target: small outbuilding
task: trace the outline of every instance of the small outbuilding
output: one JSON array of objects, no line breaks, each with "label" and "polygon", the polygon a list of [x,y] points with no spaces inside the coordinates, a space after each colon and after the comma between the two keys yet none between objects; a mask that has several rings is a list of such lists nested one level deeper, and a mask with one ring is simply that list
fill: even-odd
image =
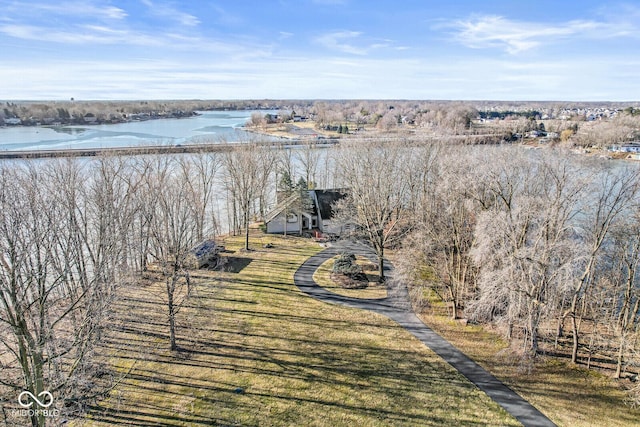
[{"label": "small outbuilding", "polygon": [[213,240],[208,239],[202,242],[192,249],[190,251],[186,261],[187,265],[193,268],[213,267],[217,265],[220,257],[220,252],[224,251],[224,247],[219,245]]}]

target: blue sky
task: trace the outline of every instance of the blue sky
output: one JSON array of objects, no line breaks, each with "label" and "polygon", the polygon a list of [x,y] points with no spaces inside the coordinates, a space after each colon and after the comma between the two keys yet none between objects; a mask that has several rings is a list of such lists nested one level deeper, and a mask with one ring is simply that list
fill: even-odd
[{"label": "blue sky", "polygon": [[549,0],[420,1],[300,0],[243,1],[93,0],[24,1],[0,0],[0,99],[241,99],[254,98],[297,99],[402,99],[628,101],[640,101],[640,5],[637,1]]}]

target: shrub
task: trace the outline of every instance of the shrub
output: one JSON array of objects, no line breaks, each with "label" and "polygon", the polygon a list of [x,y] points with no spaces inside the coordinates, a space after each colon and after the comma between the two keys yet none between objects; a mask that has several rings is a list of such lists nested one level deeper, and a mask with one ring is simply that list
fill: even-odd
[{"label": "shrub", "polygon": [[363,272],[359,265],[355,263],[356,258],[354,254],[348,253],[341,253],[338,257],[334,262],[333,269],[333,273],[341,274],[352,277],[359,275]]}]

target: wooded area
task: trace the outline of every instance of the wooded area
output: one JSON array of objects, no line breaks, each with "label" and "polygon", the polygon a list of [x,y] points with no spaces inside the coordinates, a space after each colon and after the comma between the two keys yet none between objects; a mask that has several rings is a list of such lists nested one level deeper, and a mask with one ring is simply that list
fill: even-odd
[{"label": "wooded area", "polygon": [[[204,239],[215,237],[226,219],[230,233],[245,232],[252,221],[262,219],[273,202],[276,183],[285,171],[293,182],[302,177],[309,186],[348,189],[348,197],[335,207],[337,216],[352,224],[355,235],[369,242],[381,259],[390,248],[398,255],[398,274],[410,283],[417,307],[435,294],[449,305],[452,317],[495,326],[512,344],[512,350],[524,360],[533,360],[539,353],[556,354],[586,365],[610,369],[616,378],[637,376],[640,359],[640,217],[640,172],[637,165],[583,157],[563,150],[530,150],[509,146],[472,146],[407,142],[397,140],[356,141],[320,150],[312,145],[291,149],[269,149],[250,143],[226,153],[5,162],[0,165],[0,328],[3,396],[12,396],[21,390],[54,392],[69,414],[81,414],[85,404],[109,389],[104,370],[92,353],[122,283],[137,281],[148,269],[160,274],[166,285],[165,301],[171,349],[179,349],[174,322],[190,293],[189,271],[185,264],[189,250]],[[632,404],[640,402],[640,388],[630,392]],[[42,417],[34,416],[32,425],[44,425]],[[249,234],[245,235],[245,249],[250,249]]]},{"label": "wooded area", "polygon": [[[432,293],[449,306],[451,317],[489,325],[500,330],[523,360],[533,359],[540,354],[554,354],[588,366],[609,369],[615,378],[626,377],[636,382],[640,363],[640,279],[638,275],[638,232],[640,200],[640,169],[637,164],[584,157],[565,150],[527,150],[512,146],[466,147],[441,144],[412,144],[395,141],[343,145],[336,149],[337,178],[340,186],[349,189],[349,196],[336,208],[344,220],[353,224],[357,235],[369,242],[379,256],[383,257],[385,248],[395,250],[402,278],[412,285],[417,305]],[[639,394],[637,385],[631,399],[637,406]]]}]

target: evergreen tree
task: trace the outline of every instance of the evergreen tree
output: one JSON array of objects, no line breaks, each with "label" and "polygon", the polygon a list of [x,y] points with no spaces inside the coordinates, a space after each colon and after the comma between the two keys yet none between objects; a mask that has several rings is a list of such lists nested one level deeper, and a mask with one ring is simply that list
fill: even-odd
[{"label": "evergreen tree", "polygon": [[306,182],[301,177],[296,188],[299,194],[299,200],[296,207],[304,212],[310,213],[313,209],[314,205],[313,206],[313,201],[309,193]]},{"label": "evergreen tree", "polygon": [[294,188],[294,186],[292,178],[290,174],[287,170],[282,170],[281,175],[282,173],[280,180],[278,184],[279,190],[285,192],[288,196]]},{"label": "evergreen tree", "polygon": [[[289,172],[285,169],[281,171],[282,175],[278,184],[278,189],[284,194],[282,199],[278,198],[278,202],[287,200],[294,192],[296,187],[293,182],[292,178]],[[290,212],[289,208],[285,207],[284,213],[285,217],[284,222],[284,235],[287,236],[287,225]]]},{"label": "evergreen tree", "polygon": [[296,185],[295,184],[296,189],[301,190],[307,190],[309,187],[307,181],[302,177],[300,177]]}]

